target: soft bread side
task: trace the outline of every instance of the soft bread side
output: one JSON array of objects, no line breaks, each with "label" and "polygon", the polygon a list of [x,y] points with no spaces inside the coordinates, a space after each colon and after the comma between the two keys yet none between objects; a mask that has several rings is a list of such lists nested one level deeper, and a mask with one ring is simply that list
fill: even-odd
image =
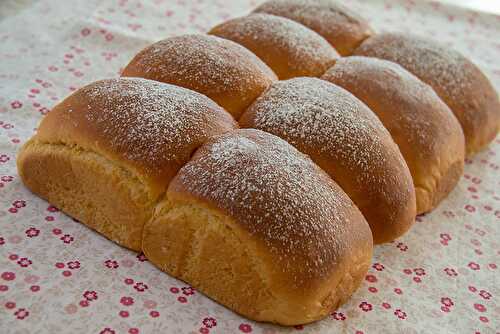
[{"label": "soft bread side", "polygon": [[152,219],[146,225],[144,231],[143,250],[150,261],[166,272],[191,284],[210,297],[251,319],[290,325],[306,323],[322,318],[350,297],[361,282],[369,266],[372,252],[372,239],[369,227],[359,211],[343,191],[319,168],[307,157],[279,138],[257,130],[238,130],[217,137],[201,147],[171,182],[163,202],[158,206]]},{"label": "soft bread side", "polygon": [[237,125],[230,115],[205,96],[186,89],[148,80],[135,78],[100,80],[79,90],[57,105],[42,121],[35,136],[22,147],[17,160],[19,173],[26,186],[32,191],[90,227],[123,246],[140,251],[142,227],[151,216],[153,208],[180,167],[188,161],[193,151],[210,137],[234,129]]}]

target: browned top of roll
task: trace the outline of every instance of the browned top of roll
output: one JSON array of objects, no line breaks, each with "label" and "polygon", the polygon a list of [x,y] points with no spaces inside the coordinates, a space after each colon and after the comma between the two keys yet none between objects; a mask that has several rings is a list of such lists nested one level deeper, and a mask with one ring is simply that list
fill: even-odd
[{"label": "browned top of roll", "polygon": [[320,76],[340,57],[333,47],[321,36],[305,26],[285,18],[266,14],[253,14],[248,16],[229,20],[213,28],[209,33],[224,38],[231,40],[242,45],[254,53],[268,65],[278,76],[281,80],[299,76]]},{"label": "browned top of roll", "polygon": [[[392,62],[370,57],[353,56],[340,59],[335,65],[324,74],[322,78],[345,88],[361,100],[374,111],[397,143],[411,171],[417,192],[417,201],[419,212],[429,211],[453,188],[461,174],[465,150],[463,132],[456,118],[446,104],[441,100],[430,86],[426,84],[397,64]],[[458,171],[449,171],[455,167]]]},{"label": "browned top of roll", "polygon": [[139,52],[123,71],[121,75],[129,77],[140,77],[173,84],[197,91],[209,97],[223,107],[235,117],[238,118],[241,112],[277,78],[270,68],[251,52],[237,43],[214,36],[202,35],[186,35],[168,38],[152,45]]},{"label": "browned top of roll", "polygon": [[136,78],[123,78],[97,81],[78,90],[60,103],[42,120],[35,138],[41,142],[69,145],[96,152],[117,163],[131,168],[137,172],[137,176],[147,183],[158,193],[164,190],[179,168],[188,161],[193,151],[207,140],[211,136],[229,131],[237,126],[232,117],[209,98],[190,90],[154,81]]},{"label": "browned top of roll", "polygon": [[476,66],[458,52],[434,41],[407,34],[391,33],[384,33],[369,38],[356,50],[354,54],[380,58],[396,62],[425,82],[430,85],[454,113],[461,125],[465,136],[467,153],[472,153],[480,150],[496,137],[500,124],[500,103],[496,92],[490,82]]},{"label": "browned top of roll", "polygon": [[331,0],[270,0],[256,8],[254,12],[266,13],[288,18],[298,22],[306,26],[315,31],[322,36],[343,56],[350,55],[359,44],[365,39],[372,35],[373,31],[365,20],[355,13],[341,5]]},{"label": "browned top of roll", "polygon": [[346,260],[365,255],[370,252],[372,241],[369,227],[359,211],[335,182],[306,156],[278,137],[258,130],[249,129],[235,131],[216,137],[198,150],[190,161],[181,169],[170,185],[168,191],[169,198],[193,197],[227,214],[252,235],[271,253],[275,269],[288,278],[287,284],[296,287],[309,287],[329,277],[337,270],[342,270]]},{"label": "browned top of roll", "polygon": [[241,117],[240,122],[241,127],[257,128],[274,134],[288,141],[302,152],[307,154],[341,186],[361,210],[371,227],[375,242],[384,242],[392,240],[405,232],[414,221],[415,209],[415,196],[411,176],[407,166],[398,148],[387,131],[372,111],[346,90],[324,80],[302,77],[274,83],[262,96],[257,99]]}]

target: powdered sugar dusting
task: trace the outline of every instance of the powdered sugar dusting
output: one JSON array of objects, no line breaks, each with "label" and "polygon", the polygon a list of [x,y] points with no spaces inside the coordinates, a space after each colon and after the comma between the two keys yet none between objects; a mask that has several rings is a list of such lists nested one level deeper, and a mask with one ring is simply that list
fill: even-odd
[{"label": "powdered sugar dusting", "polygon": [[471,84],[468,78],[475,77],[475,74],[471,74],[472,67],[466,58],[456,51],[450,48],[442,46],[436,42],[416,36],[412,35],[393,33],[385,33],[373,37],[367,40],[356,50],[355,54],[380,58],[396,62],[428,84],[432,86],[441,97],[447,102],[453,99],[459,99],[463,97],[463,92],[471,89]]},{"label": "powdered sugar dusting", "polygon": [[176,182],[181,182],[181,188],[214,204],[231,215],[251,233],[261,238],[280,261],[280,267],[285,271],[299,270],[300,274],[294,276],[297,284],[306,277],[326,275],[332,269],[327,265],[335,262],[335,257],[348,241],[348,230],[359,222],[349,222],[349,216],[353,214],[350,208],[352,204],[347,197],[311,160],[284,141],[270,134],[256,130],[239,130],[219,137],[215,141],[201,148],[192,160],[180,170]]},{"label": "powdered sugar dusting", "polygon": [[[215,34],[233,40],[246,46],[265,61],[276,50],[267,48],[272,47],[277,49],[278,54],[287,56],[280,60],[287,65],[288,71],[292,71],[301,75],[319,75],[325,71],[333,62],[339,56],[336,52],[324,38],[308,28],[291,20],[281,17],[265,14],[253,14],[248,16],[235,19],[226,22],[221,25],[222,28],[216,27],[214,30]],[[253,48],[245,43],[246,40],[250,40],[255,43]],[[276,71],[281,78],[284,77]],[[274,67],[268,62],[269,67]]]},{"label": "powdered sugar dusting", "polygon": [[377,119],[367,107],[348,92],[341,88],[325,81],[314,78],[297,78],[274,83],[248,110],[252,115],[252,124],[257,128],[280,136],[304,152],[309,153],[312,148],[326,155],[337,151],[338,157],[351,162],[352,168],[366,171],[365,176],[369,177],[369,171],[372,166],[382,164],[383,155],[379,132],[382,127]]},{"label": "powdered sugar dusting", "polygon": [[[81,89],[78,93],[88,103],[85,116],[91,127],[95,128],[106,140],[114,150],[121,153],[129,160],[143,163],[155,167],[160,167],[166,161],[173,161],[179,163],[189,158],[190,151],[212,131],[217,131],[217,119],[227,121],[226,126],[230,128],[231,120],[229,115],[212,101],[201,94],[182,88],[149,80],[136,78],[124,78],[98,81]],[[220,121],[219,131],[223,131],[224,127]]]},{"label": "powdered sugar dusting", "polygon": [[141,52],[136,58],[138,63],[144,71],[144,76],[148,78],[161,78],[163,74],[168,74],[168,78],[183,78],[192,84],[194,90],[208,86],[213,94],[221,93],[229,91],[244,91],[256,81],[260,80],[258,76],[267,76],[274,79],[275,74],[259,59],[252,53],[238,44],[218,37],[205,35],[186,35],[173,37],[157,42]]}]

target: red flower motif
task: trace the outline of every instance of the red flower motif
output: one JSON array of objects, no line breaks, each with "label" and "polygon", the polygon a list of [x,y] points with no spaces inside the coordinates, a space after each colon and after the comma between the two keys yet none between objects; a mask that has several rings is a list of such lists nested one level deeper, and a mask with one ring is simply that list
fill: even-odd
[{"label": "red flower motif", "polygon": [[12,204],[15,208],[19,208],[18,209],[26,206],[26,202],[23,200],[17,200],[12,203]]},{"label": "red flower motif", "polygon": [[366,281],[373,283],[377,282],[377,279],[375,275],[368,274],[370,275],[366,275],[365,278]]},{"label": "red flower motif", "polygon": [[0,285],[0,292],[8,291],[8,286],[6,285]]},{"label": "red flower motif", "polygon": [[180,290],[176,287],[171,287],[170,290],[170,292],[175,294],[179,293]]},{"label": "red flower motif", "polygon": [[449,307],[453,306],[454,304],[452,300],[450,299],[452,298],[446,297],[442,297],[441,299],[441,303],[446,306]]},{"label": "red flower motif", "polygon": [[115,269],[119,267],[119,266],[118,262],[114,260],[109,260],[109,259],[105,261],[106,268],[107,267],[111,269]]},{"label": "red flower motif", "polygon": [[0,156],[0,163],[4,163],[8,161],[9,159],[10,161],[10,157],[4,154],[3,154],[1,155]]},{"label": "red flower motif", "polygon": [[119,315],[124,318],[128,317],[129,316],[129,312],[124,310],[123,310],[119,312]]},{"label": "red flower motif", "polygon": [[422,268],[418,268],[414,269],[415,274],[418,276],[422,276],[426,275],[425,270]]},{"label": "red flower motif", "polygon": [[11,182],[13,180],[13,176],[2,176],[0,179],[1,181],[6,182]]},{"label": "red flower motif", "polygon": [[372,268],[378,271],[383,271],[385,269],[384,265],[383,265],[379,263],[374,263],[372,266]]},{"label": "red flower motif", "polygon": [[132,285],[134,282],[134,280],[130,278],[126,278],[124,281],[124,283],[128,285]]},{"label": "red flower motif", "polygon": [[78,261],[71,261],[67,263],[68,268],[73,270],[74,269],[79,269],[80,267],[80,262]]},{"label": "red flower motif", "polygon": [[407,315],[405,312],[400,309],[396,309],[394,313],[398,318],[402,319],[406,319]]},{"label": "red flower motif", "polygon": [[484,299],[490,299],[492,297],[491,293],[488,293],[490,292],[484,290],[480,290],[480,291],[479,295]]},{"label": "red flower motif", "polygon": [[137,328],[130,328],[128,332],[130,334],[139,334],[139,329]]},{"label": "red flower motif", "polygon": [[471,213],[476,211],[475,207],[471,205],[465,205],[465,207],[464,207],[466,211],[471,212]]},{"label": "red flower motif", "polygon": [[0,246],[5,244],[5,239],[2,237],[0,237]]},{"label": "red flower motif", "polygon": [[413,276],[413,281],[415,281],[417,283],[421,283],[421,281],[422,281],[420,277],[416,276],[414,278]]},{"label": "red flower motif", "polygon": [[391,307],[391,305],[389,303],[385,302],[383,302],[382,305],[382,307],[386,309],[390,309]]},{"label": "red flower motif", "polygon": [[68,244],[75,240],[74,239],[71,235],[67,234],[66,234],[59,239],[63,241],[63,242],[67,244]]},{"label": "red flower motif", "polygon": [[176,299],[181,303],[185,303],[187,302],[187,298],[183,296],[180,296]]},{"label": "red flower motif", "polygon": [[488,318],[484,316],[481,316],[479,317],[480,321],[481,321],[485,323],[489,322],[489,319]]},{"label": "red flower motif", "polygon": [[408,246],[401,242],[400,241],[397,245],[397,248],[404,252],[408,250]]},{"label": "red flower motif", "polygon": [[251,325],[243,323],[239,325],[239,330],[244,333],[248,333],[252,332],[252,328]]},{"label": "red flower motif", "polygon": [[408,275],[412,274],[412,270],[410,269],[404,269],[403,272]]},{"label": "red flower motif", "polygon": [[359,304],[359,308],[365,312],[371,311],[373,309],[372,305],[368,303],[365,301],[363,301],[363,302]]},{"label": "red flower motif", "polygon": [[16,262],[22,267],[27,267],[32,264],[32,261],[27,258],[26,259],[25,257],[20,259]]},{"label": "red flower motif", "polygon": [[208,318],[204,318],[202,322],[205,327],[210,328],[215,327],[217,324],[216,319],[215,319],[212,317],[206,317]]},{"label": "red flower motif", "polygon": [[154,311],[152,311],[149,313],[151,317],[155,318],[158,317],[160,316],[158,315],[160,315],[158,311],[152,310]]},{"label": "red flower motif", "polygon": [[331,314],[334,319],[337,320],[343,321],[347,318],[346,317],[343,313],[339,312],[334,312]]},{"label": "red flower motif", "polygon": [[147,260],[146,256],[142,253],[141,253],[137,255],[137,259],[141,262],[147,261]]},{"label": "red flower motif", "polygon": [[59,209],[52,205],[48,206],[47,210],[50,212],[58,212],[59,210]]},{"label": "red flower motif", "polygon": [[16,100],[12,102],[11,101],[11,106],[13,109],[17,109],[22,107],[23,104],[20,101]]},{"label": "red flower motif", "polygon": [[15,273],[11,272],[4,272],[1,274],[1,278],[7,281],[9,281],[14,280],[16,276]]},{"label": "red flower motif", "polygon": [[403,293],[402,289],[398,288],[395,288],[394,291],[395,293],[401,295]]},{"label": "red flower motif", "polygon": [[22,308],[19,308],[14,314],[17,318],[21,320],[25,318],[29,315],[29,313],[26,309]]},{"label": "red flower motif", "polygon": [[473,270],[480,270],[480,265],[474,262],[470,262],[468,265],[469,268]]},{"label": "red flower motif", "polygon": [[474,307],[478,312],[484,312],[486,311],[486,307],[484,305],[477,303],[476,304],[475,302]]},{"label": "red flower motif", "polygon": [[110,328],[105,328],[98,334],[115,334],[115,331]]},{"label": "red flower motif", "polygon": [[473,286],[470,286],[468,287],[469,291],[474,292],[478,291],[476,290],[478,289]]},{"label": "red flower motif", "polygon": [[10,302],[6,302],[5,305],[5,307],[8,309],[12,309],[16,307],[16,303],[14,302],[8,301]]},{"label": "red flower motif", "polygon": [[375,287],[369,287],[368,290],[369,291],[373,293],[379,292],[377,291],[379,290]]},{"label": "red flower motif", "polygon": [[458,276],[458,274],[455,269],[449,268],[445,268],[444,270],[447,275],[450,276]]},{"label": "red flower motif", "polygon": [[53,234],[56,235],[60,235],[62,232],[62,230],[57,228],[56,228],[52,230]]},{"label": "red flower motif", "polygon": [[89,306],[89,302],[86,300],[81,300],[79,303],[80,306],[83,307],[87,307]]},{"label": "red flower motif", "polygon": [[134,299],[131,297],[123,297],[120,299],[120,303],[126,306],[129,306],[134,304]]},{"label": "red flower motif", "polygon": [[149,288],[148,287],[147,285],[141,282],[137,282],[134,286],[134,290],[135,289],[140,292],[144,292],[144,291]]},{"label": "red flower motif", "polygon": [[195,289],[191,287],[183,287],[181,288],[184,295],[193,295],[195,293]]},{"label": "red flower motif", "polygon": [[27,237],[32,238],[38,236],[40,232],[41,231],[33,227],[30,228],[25,231],[25,232],[27,236]]},{"label": "red flower motif", "polygon": [[83,296],[86,300],[90,301],[97,300],[98,298],[97,293],[94,291],[85,291],[83,294]]}]

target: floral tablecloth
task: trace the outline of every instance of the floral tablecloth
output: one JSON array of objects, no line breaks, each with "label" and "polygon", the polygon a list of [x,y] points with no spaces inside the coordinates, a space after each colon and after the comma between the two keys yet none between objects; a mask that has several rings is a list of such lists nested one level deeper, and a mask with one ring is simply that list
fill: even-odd
[{"label": "floral tablecloth", "polygon": [[[120,70],[136,52],[150,43],[171,35],[203,32],[220,21],[247,13],[258,1],[191,0],[119,0],[107,1],[1,0],[0,5],[0,333],[7,333],[293,333],[348,333],[357,334],[380,333],[500,333],[500,137],[485,151],[467,161],[465,173],[456,189],[434,212],[419,218],[412,230],[402,238],[388,244],[376,247],[372,265],[361,287],[351,300],[324,320],[310,325],[286,328],[249,321],[210,300],[191,287],[157,270],[143,256],[123,249],[69,218],[24,188],[16,171],[16,152],[32,134],[39,121],[57,101],[83,85],[97,79],[117,76]],[[500,17],[427,2],[392,0],[353,1],[344,2],[369,19],[377,30],[402,30],[436,38],[458,49],[478,63],[500,91]]]}]

